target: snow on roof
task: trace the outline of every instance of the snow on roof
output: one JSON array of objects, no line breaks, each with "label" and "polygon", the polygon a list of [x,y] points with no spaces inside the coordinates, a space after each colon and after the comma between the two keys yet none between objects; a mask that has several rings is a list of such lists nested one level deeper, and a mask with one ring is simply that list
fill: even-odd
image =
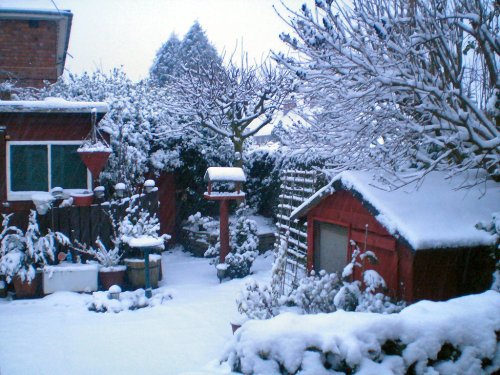
[{"label": "snow on roof", "polygon": [[246,178],[242,168],[232,167],[209,167],[206,172],[204,177],[205,181],[209,181],[214,182],[214,181],[223,182],[228,182],[226,181],[235,182],[245,182]]},{"label": "snow on roof", "polygon": [[49,97],[42,101],[0,101],[0,112],[24,112],[45,113],[49,112],[84,113],[90,113],[95,108],[98,113],[107,113],[109,108],[107,103],[103,102],[84,102],[70,101],[60,98],[55,98]]},{"label": "snow on roof", "polygon": [[0,14],[7,13],[40,13],[62,15],[72,13],[68,10],[60,9],[56,7],[54,2],[50,0],[25,0],[21,1],[17,0],[2,0],[0,3]]},{"label": "snow on roof", "polygon": [[362,200],[374,209],[376,219],[393,235],[403,237],[414,250],[440,248],[487,246],[495,243],[495,236],[475,227],[477,223],[491,220],[493,212],[500,212],[500,184],[490,180],[469,187],[471,182],[477,182],[477,176],[472,178],[472,173],[462,173],[451,178],[444,172],[431,172],[421,181],[415,181],[398,189],[390,190],[381,181],[376,179],[374,172],[358,171],[346,171],[340,173],[327,185],[313,195],[292,213],[292,218],[302,217],[325,197],[335,191],[334,186],[341,185],[340,189],[352,191],[360,195]]}]

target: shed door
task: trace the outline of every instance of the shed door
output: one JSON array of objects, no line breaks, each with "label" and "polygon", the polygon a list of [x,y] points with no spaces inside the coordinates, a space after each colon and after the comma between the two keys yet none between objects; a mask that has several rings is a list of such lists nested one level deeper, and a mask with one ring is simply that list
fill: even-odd
[{"label": "shed door", "polygon": [[337,272],[341,274],[343,269],[347,264],[348,234],[348,228],[324,222],[315,222],[314,227],[314,269],[318,271],[320,270],[324,270],[329,273]]}]

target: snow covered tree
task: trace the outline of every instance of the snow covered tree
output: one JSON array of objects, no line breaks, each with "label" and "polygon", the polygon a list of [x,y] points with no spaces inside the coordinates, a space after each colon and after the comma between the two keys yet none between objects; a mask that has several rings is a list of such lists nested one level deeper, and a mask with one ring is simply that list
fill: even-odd
[{"label": "snow covered tree", "polygon": [[181,63],[184,71],[198,70],[199,66],[207,66],[214,65],[219,66],[222,64],[222,60],[214,46],[210,42],[198,21],[196,20],[184,37],[179,48],[179,60]]},{"label": "snow covered tree", "polygon": [[178,69],[180,68],[179,53],[181,42],[175,33],[172,33],[167,41],[160,49],[157,53],[150,71],[150,79],[158,85],[165,85],[165,83],[169,82],[172,76],[178,75]]},{"label": "snow covered tree", "polygon": [[191,27],[181,42],[175,34],[172,34],[164,45],[159,50],[150,71],[150,77],[151,81],[158,85],[162,86],[170,83],[191,70],[198,70],[198,66],[222,65],[222,60],[215,48],[210,42],[204,32],[197,20]]},{"label": "snow covered tree", "polygon": [[179,105],[178,114],[184,118],[187,126],[194,130],[200,126],[209,130],[218,135],[230,140],[233,145],[236,158],[234,165],[241,167],[244,144],[246,140],[272,121],[273,117],[288,94],[290,87],[287,75],[281,70],[276,68],[269,62],[265,62],[260,65],[251,65],[243,58],[240,67],[231,60],[227,67],[219,65],[199,65],[197,70],[192,70],[175,84]]},{"label": "snow covered tree", "polygon": [[299,12],[288,9],[288,16],[283,18],[292,29],[292,34],[283,33],[280,38],[297,53],[288,57],[281,54],[276,56],[277,60],[295,74],[301,83],[302,100],[308,109],[304,114],[307,125],[296,126],[285,139],[287,143],[317,150],[329,155],[336,171],[347,168],[367,168],[379,166],[396,171],[407,169],[419,170],[416,177],[436,168],[457,171],[474,168],[484,168],[494,180],[500,180],[500,79],[498,66],[500,50],[498,4],[491,0],[353,0],[350,7],[340,0],[317,0],[313,11],[304,5]]},{"label": "snow covered tree", "polygon": [[75,101],[104,101],[108,103],[110,108],[108,113],[98,125],[111,134],[111,144],[113,151],[106,169],[101,176],[112,182],[125,182],[127,186],[133,186],[142,181],[146,172],[164,170],[172,170],[178,163],[178,154],[167,149],[160,155],[154,154],[168,139],[180,136],[179,127],[176,119],[169,109],[175,100],[164,87],[151,86],[146,80],[134,84],[121,69],[115,69],[107,74],[98,70],[92,74],[72,75],[40,90],[24,90],[19,92],[19,96],[25,99],[39,100],[51,96],[55,96]]}]

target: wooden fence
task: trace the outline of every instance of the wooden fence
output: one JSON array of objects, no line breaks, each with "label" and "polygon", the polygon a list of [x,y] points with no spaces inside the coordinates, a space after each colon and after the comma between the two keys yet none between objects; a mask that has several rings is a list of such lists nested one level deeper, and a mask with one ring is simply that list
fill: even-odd
[{"label": "wooden fence", "polygon": [[112,246],[113,230],[113,222],[118,223],[126,216],[128,207],[139,205],[140,209],[148,211],[151,215],[156,214],[158,217],[158,191],[152,192],[108,202],[104,202],[99,204],[93,204],[87,207],[72,206],[68,207],[55,207],[50,210],[44,215],[38,215],[38,220],[41,233],[45,233],[48,229],[60,232],[67,236],[74,243],[77,241],[83,244],[94,246],[98,237],[105,245],[108,249]]}]

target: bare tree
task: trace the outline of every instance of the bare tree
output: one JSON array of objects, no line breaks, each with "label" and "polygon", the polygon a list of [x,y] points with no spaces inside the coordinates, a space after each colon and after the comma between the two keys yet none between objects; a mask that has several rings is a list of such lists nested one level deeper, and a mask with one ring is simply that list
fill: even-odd
[{"label": "bare tree", "polygon": [[395,170],[415,168],[422,174],[434,169],[446,169],[454,172],[474,168],[484,168],[496,181],[500,180],[500,81],[498,68],[500,49],[498,4],[491,0],[354,0],[349,8],[340,0],[316,0],[313,11],[304,5],[299,12],[288,9],[288,15],[282,17],[294,31],[290,34],[285,33],[280,36],[297,54],[290,57],[277,55],[278,61],[295,73],[300,80],[304,101],[310,109],[307,114],[309,126],[296,126],[289,139],[290,143],[313,147],[330,152],[338,168],[389,167]]},{"label": "bare tree", "polygon": [[278,69],[269,62],[265,62],[260,65],[251,65],[243,58],[240,66],[231,61],[226,67],[215,64],[208,66],[199,66],[197,70],[191,70],[173,85],[177,91],[180,105],[178,111],[184,118],[187,125],[195,130],[199,126],[203,127],[218,135],[228,139],[233,143],[236,160],[234,166],[242,166],[242,161],[241,157],[245,141],[256,133],[266,125],[270,123],[289,91],[290,85],[286,73]]}]

